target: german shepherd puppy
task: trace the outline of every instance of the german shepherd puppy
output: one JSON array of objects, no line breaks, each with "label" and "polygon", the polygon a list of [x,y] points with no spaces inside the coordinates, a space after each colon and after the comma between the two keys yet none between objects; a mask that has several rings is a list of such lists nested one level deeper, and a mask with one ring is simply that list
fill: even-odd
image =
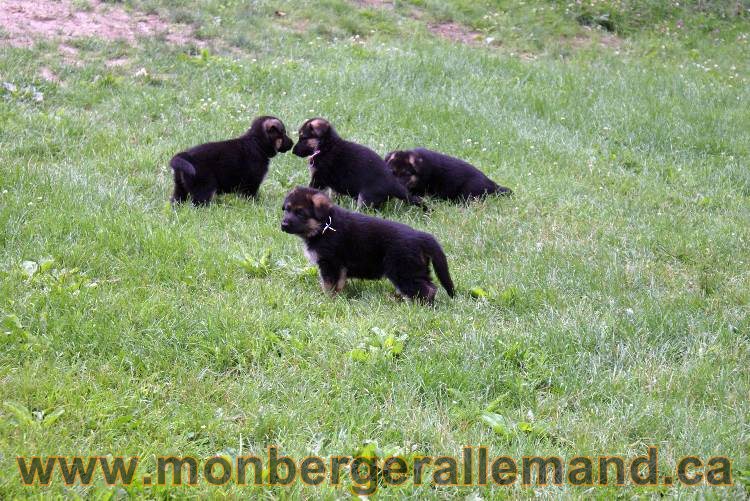
[{"label": "german shepherd puppy", "polygon": [[472,165],[462,160],[447,155],[421,148],[417,148],[413,150],[391,152],[385,158],[388,165],[395,177],[414,195],[424,196],[428,195],[444,199],[456,201],[482,197],[488,194],[510,195],[513,191],[497,184]]},{"label": "german shepherd puppy", "polygon": [[305,122],[299,129],[299,139],[292,152],[299,157],[309,157],[309,167],[311,175],[310,187],[318,189],[331,188],[337,192],[351,197],[357,200],[359,206],[379,207],[389,198],[398,198],[408,203],[422,206],[420,198],[409,196],[408,191],[393,175],[379,155],[367,147],[342,139],[327,120],[320,118],[313,118]]},{"label": "german shepherd puppy", "polygon": [[302,237],[305,245],[305,254],[312,263],[318,266],[323,290],[334,294],[342,290],[348,278],[378,279],[385,276],[395,285],[399,294],[406,297],[432,303],[438,288],[431,282],[429,266],[431,261],[440,282],[450,297],[454,296],[454,288],[449,272],[446,257],[441,247],[433,236],[402,224],[346,210],[333,204],[326,194],[315,189],[304,187],[297,187],[288,193],[283,204],[282,231]]},{"label": "german shepherd puppy", "polygon": [[189,194],[195,206],[208,204],[215,194],[234,192],[250,197],[256,196],[260,185],[268,172],[269,159],[276,155],[290,150],[294,142],[287,136],[283,123],[277,118],[270,116],[261,116],[254,120],[249,130],[243,135],[237,138],[219,142],[205,143],[177,154],[169,161],[174,175],[174,191],[171,199],[173,203],[186,201]]}]

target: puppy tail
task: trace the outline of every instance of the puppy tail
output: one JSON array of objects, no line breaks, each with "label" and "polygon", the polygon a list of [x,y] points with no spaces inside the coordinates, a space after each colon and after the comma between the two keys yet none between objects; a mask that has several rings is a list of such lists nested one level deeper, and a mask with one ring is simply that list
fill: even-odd
[{"label": "puppy tail", "polygon": [[425,240],[425,250],[431,258],[433,267],[439,281],[450,297],[454,297],[454,285],[449,273],[447,259],[439,243],[431,235],[429,238]]},{"label": "puppy tail", "polygon": [[182,157],[178,156],[174,156],[170,162],[170,166],[175,172],[179,172],[186,176],[190,177],[194,177],[196,173],[195,168],[189,161]]}]

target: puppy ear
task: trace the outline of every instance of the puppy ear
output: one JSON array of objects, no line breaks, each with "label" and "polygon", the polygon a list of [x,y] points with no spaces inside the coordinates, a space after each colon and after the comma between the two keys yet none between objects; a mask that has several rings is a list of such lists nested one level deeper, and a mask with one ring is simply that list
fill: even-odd
[{"label": "puppy ear", "polygon": [[330,130],[330,124],[326,120],[322,119],[315,119],[310,122],[310,126],[317,137],[322,137],[326,135]]},{"label": "puppy ear", "polygon": [[315,217],[320,221],[323,221],[329,214],[332,207],[332,203],[330,199],[323,193],[317,193],[313,195],[311,200],[313,205]]},{"label": "puppy ear", "polygon": [[267,135],[271,136],[272,134],[277,136],[282,134],[283,126],[281,123],[281,121],[275,118],[269,118],[264,123],[264,129]]}]

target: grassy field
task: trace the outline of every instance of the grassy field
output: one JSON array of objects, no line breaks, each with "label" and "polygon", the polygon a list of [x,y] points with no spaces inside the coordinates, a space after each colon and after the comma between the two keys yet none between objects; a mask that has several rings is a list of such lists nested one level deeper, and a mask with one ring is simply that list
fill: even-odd
[{"label": "grassy field", "polygon": [[[153,36],[133,43],[90,37],[64,42],[46,38],[22,48],[0,40],[0,455],[0,498],[50,494],[102,498],[113,494],[163,498],[175,496],[349,497],[348,483],[341,487],[182,487],[79,485],[21,486],[16,465],[17,455],[138,455],[141,473],[153,473],[158,455],[264,455],[268,444],[293,457],[358,454],[459,455],[462,445],[487,445],[493,455],[619,455],[633,458],[658,445],[660,468],[673,469],[679,456],[732,457],[734,487],[550,487],[472,488],[381,487],[378,497],[482,497],[674,496],[745,497],[750,491],[750,29],[747,2],[528,2],[418,0],[389,2],[201,0],[194,11],[173,0],[142,0],[110,7],[154,14],[191,34],[181,45]],[[275,158],[257,201],[225,195],[207,209],[170,208],[170,155],[192,144],[239,135],[257,114],[278,115],[292,132],[311,115],[329,118],[341,134],[380,152],[422,145],[468,159],[517,194],[459,206],[432,200],[429,214],[391,202],[380,214],[435,234],[445,249],[459,294],[451,301],[441,289],[434,308],[397,301],[389,282],[354,281],[334,300],[322,294],[296,239],[279,231],[281,200],[290,187],[308,182],[306,162],[288,153]],[[94,4],[78,1],[74,8],[90,12]]]}]

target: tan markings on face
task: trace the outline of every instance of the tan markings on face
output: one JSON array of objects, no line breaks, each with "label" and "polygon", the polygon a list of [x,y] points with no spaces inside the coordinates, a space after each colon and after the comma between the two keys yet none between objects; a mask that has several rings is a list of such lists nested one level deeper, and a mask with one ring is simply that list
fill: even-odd
[{"label": "tan markings on face", "polygon": [[314,150],[317,150],[319,146],[320,142],[320,140],[315,138],[311,138],[306,140],[308,147]]},{"label": "tan markings on face", "polygon": [[416,164],[416,156],[413,154],[409,154],[408,158],[408,162],[413,166],[417,165]]},{"label": "tan markings on face", "polygon": [[410,188],[412,188],[417,185],[418,179],[416,175],[412,175],[407,183],[407,187]]},{"label": "tan markings on face", "polygon": [[275,145],[275,149],[278,150],[280,149],[283,143],[283,139],[281,138],[277,139],[276,138]]},{"label": "tan markings on face", "polygon": [[318,233],[321,225],[320,222],[313,218],[308,218],[306,222],[307,236],[311,237]]}]

